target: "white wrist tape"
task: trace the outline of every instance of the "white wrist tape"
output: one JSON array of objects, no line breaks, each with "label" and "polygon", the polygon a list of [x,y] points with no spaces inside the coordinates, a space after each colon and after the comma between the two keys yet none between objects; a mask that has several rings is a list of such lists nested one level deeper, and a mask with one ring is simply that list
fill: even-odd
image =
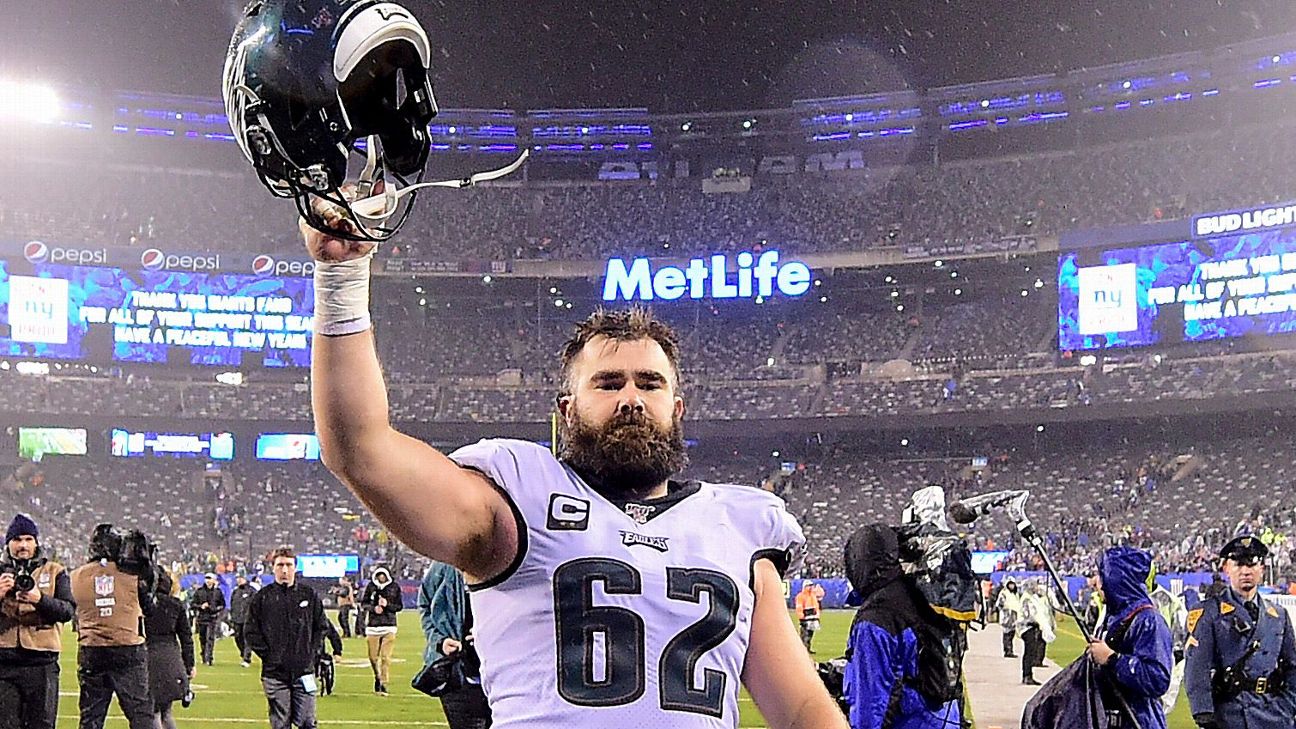
[{"label": "white wrist tape", "polygon": [[327,336],[337,336],[357,333],[369,329],[372,324],[369,311],[370,274],[372,255],[349,261],[332,263],[318,262],[314,274],[314,333]]}]

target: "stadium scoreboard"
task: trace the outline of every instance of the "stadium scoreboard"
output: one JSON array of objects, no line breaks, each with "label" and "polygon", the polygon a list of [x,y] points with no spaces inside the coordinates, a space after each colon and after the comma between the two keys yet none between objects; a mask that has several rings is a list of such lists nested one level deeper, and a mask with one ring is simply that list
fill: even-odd
[{"label": "stadium scoreboard", "polygon": [[[1199,217],[1192,228],[1203,236],[1181,241],[1129,247],[1064,252],[1059,258],[1058,342],[1061,350],[1084,350],[1207,341],[1251,335],[1280,335],[1296,331],[1296,227],[1291,226],[1291,206]],[[1218,230],[1240,231],[1230,235],[1213,235]]]},{"label": "stadium scoreboard", "polygon": [[310,278],[205,271],[137,270],[105,266],[0,260],[0,355],[19,358],[74,360],[101,363],[117,362],[182,364],[232,367],[251,364],[269,367],[309,367],[314,305]]}]

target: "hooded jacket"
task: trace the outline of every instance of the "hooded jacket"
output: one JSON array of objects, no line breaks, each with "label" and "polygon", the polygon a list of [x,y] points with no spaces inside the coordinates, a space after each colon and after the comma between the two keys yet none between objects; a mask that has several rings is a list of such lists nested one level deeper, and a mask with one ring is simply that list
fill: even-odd
[{"label": "hooded jacket", "polygon": [[[362,603],[366,610],[366,628],[395,628],[397,621],[396,613],[403,609],[403,602],[401,588],[397,582],[391,578],[390,572],[385,567],[380,567],[374,570],[373,579],[367,584],[363,594]],[[380,613],[375,611],[378,606],[379,597],[385,598],[386,604]],[[386,584],[381,586],[377,583],[380,575],[386,578]]]},{"label": "hooded jacket", "polygon": [[954,702],[933,707],[915,687],[919,674],[919,657],[924,641],[940,640],[934,630],[936,614],[922,601],[917,589],[905,581],[900,565],[898,538],[893,528],[883,525],[869,525],[858,530],[847,543],[845,560],[849,582],[863,601],[851,628],[847,649],[848,661],[843,678],[843,695],[850,707],[849,718],[852,729],[954,729],[960,726],[959,706]]},{"label": "hooded jacket", "polygon": [[1165,729],[1166,721],[1159,698],[1168,691],[1173,663],[1173,643],[1170,629],[1155,607],[1147,591],[1146,582],[1152,563],[1150,553],[1125,546],[1108,549],[1101,558],[1098,569],[1108,614],[1101,632],[1116,654],[1098,673],[1100,690],[1104,706],[1111,711],[1121,707],[1116,691],[1120,691],[1137,718],[1141,729]]}]

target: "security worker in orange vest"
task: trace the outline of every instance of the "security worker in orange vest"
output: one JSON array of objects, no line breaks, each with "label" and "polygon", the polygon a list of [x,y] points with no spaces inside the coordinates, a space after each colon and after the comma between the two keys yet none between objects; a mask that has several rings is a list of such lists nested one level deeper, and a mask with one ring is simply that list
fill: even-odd
[{"label": "security worker in orange vest", "polygon": [[17,707],[5,707],[5,712],[25,728],[54,729],[57,714],[59,671],[58,661],[61,650],[60,623],[69,622],[73,616],[72,594],[68,575],[63,566],[42,556],[38,540],[39,532],[36,524],[25,514],[17,514],[9,525],[6,535],[6,548],[0,560],[0,682],[18,698]]},{"label": "security worker in orange vest", "polygon": [[80,729],[102,729],[113,693],[132,729],[153,729],[153,706],[150,696],[143,616],[151,613],[155,603],[152,574],[145,578],[124,571],[118,564],[122,560],[123,536],[109,524],[99,524],[90,540],[89,562],[71,573],[71,583],[76,609],[79,648],[78,657],[78,678],[80,682]]},{"label": "security worker in orange vest", "polygon": [[803,643],[809,653],[813,654],[812,643],[814,635],[820,628],[821,601],[825,594],[824,588],[807,579],[795,599],[795,609],[800,628],[800,636]]}]

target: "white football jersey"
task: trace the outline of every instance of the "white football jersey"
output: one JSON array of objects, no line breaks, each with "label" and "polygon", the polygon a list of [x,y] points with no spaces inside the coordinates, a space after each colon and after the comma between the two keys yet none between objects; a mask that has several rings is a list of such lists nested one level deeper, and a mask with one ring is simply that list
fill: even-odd
[{"label": "white football jersey", "polygon": [[599,494],[543,447],[524,441],[494,439],[464,447],[450,456],[458,463],[484,472],[507,494],[520,524],[519,558],[498,578],[472,588],[472,605],[485,690],[492,710],[494,727],[634,729],[737,727],[740,681],[749,642],[754,604],[753,564],[766,556],[784,569],[805,542],[800,527],[779,498],[757,488],[689,482],[661,499],[618,505]]}]

